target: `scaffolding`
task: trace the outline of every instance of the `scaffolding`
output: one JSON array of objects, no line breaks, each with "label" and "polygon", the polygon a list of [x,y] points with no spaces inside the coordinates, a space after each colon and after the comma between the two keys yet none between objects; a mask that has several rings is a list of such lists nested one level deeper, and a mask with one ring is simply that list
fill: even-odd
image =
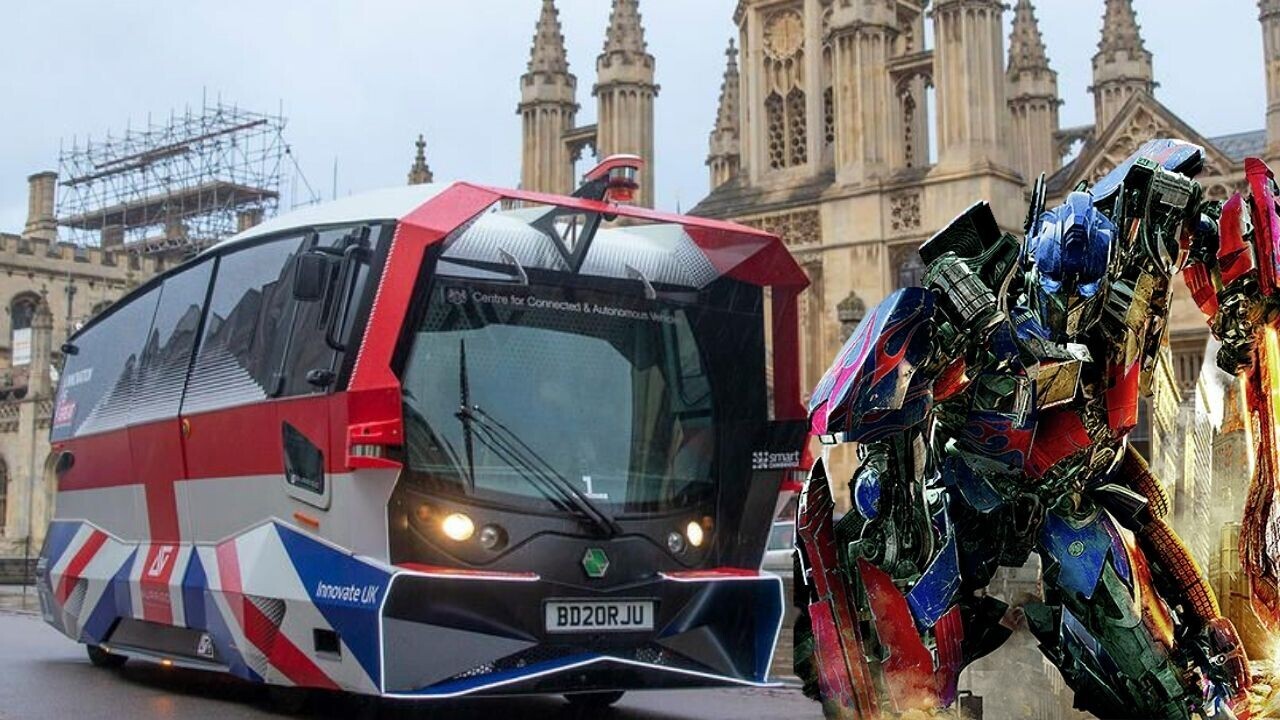
[{"label": "scaffolding", "polygon": [[164,123],[147,122],[145,129],[127,129],[121,137],[108,134],[105,140],[75,140],[60,152],[57,217],[65,239],[77,244],[124,248],[136,252],[196,251],[276,213],[279,203],[283,163],[289,151],[283,138],[284,116],[250,112],[218,101],[180,114],[172,113]]}]

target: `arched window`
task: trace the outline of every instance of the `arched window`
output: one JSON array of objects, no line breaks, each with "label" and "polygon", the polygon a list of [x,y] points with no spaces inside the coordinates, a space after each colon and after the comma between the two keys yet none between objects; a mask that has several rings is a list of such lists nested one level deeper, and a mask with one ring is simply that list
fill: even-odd
[{"label": "arched window", "polygon": [[22,293],[12,300],[9,307],[11,326],[11,343],[10,347],[12,367],[30,364],[31,340],[31,324],[40,298],[33,293]]},{"label": "arched window", "polygon": [[14,330],[29,329],[31,325],[39,299],[34,293],[22,293],[13,299],[10,305],[11,328]]},{"label": "arched window", "polygon": [[786,107],[788,142],[789,147],[787,156],[788,164],[792,166],[801,165],[807,163],[807,139],[805,101],[805,93],[798,88],[793,88],[788,95],[786,101]]},{"label": "arched window", "polygon": [[902,98],[904,157],[904,166],[908,168],[916,167],[915,143],[916,103],[912,95],[908,94]]},{"label": "arched window", "polygon": [[786,143],[783,101],[779,94],[773,93],[767,99],[765,105],[766,109],[769,165],[771,169],[780,169],[786,166]]}]

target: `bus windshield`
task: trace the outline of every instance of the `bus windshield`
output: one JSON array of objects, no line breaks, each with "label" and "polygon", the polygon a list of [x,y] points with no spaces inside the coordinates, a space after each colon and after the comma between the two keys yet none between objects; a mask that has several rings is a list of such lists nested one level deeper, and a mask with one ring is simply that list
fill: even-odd
[{"label": "bus windshield", "polygon": [[460,495],[509,507],[580,512],[588,516],[599,510],[606,524],[613,515],[674,511],[708,499],[713,494],[715,437],[711,386],[690,317],[698,308],[636,296],[562,285],[492,285],[442,278],[435,283],[425,313],[417,326],[402,378],[409,481],[430,492]]}]

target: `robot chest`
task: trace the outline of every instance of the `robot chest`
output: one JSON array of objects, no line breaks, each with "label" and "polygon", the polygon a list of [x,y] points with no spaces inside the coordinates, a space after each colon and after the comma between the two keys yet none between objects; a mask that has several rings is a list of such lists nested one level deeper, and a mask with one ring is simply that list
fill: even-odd
[{"label": "robot chest", "polygon": [[1036,480],[1070,468],[1102,466],[1109,462],[1137,420],[1138,378],[1136,367],[1126,371],[1091,372],[1085,363],[1069,360],[1043,361],[1022,371],[1007,374],[995,373],[976,379],[974,397],[961,432],[960,449]]}]

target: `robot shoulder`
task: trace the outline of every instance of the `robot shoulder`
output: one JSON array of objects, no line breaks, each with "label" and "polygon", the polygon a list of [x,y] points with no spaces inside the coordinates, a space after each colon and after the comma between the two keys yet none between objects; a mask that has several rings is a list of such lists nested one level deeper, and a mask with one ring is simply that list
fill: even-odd
[{"label": "robot shoulder", "polygon": [[923,368],[930,356],[934,332],[935,297],[931,291],[915,286],[895,291],[871,310],[857,327],[815,389],[810,400],[811,432],[830,441],[872,442],[894,432],[900,432],[923,421],[932,404],[932,380]]}]

